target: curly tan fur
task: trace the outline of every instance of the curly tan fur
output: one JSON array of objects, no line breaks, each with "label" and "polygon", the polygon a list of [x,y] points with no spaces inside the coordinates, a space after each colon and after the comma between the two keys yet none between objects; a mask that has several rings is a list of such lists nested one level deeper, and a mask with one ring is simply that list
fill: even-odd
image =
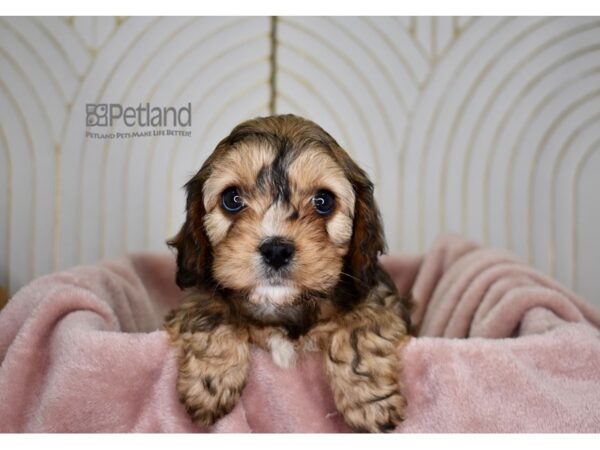
[{"label": "curly tan fur", "polygon": [[401,370],[398,354],[399,347],[405,342],[407,335],[405,324],[400,315],[390,313],[397,307],[399,300],[392,290],[384,293],[385,297],[380,297],[373,303],[367,302],[337,320],[337,329],[331,334],[327,351],[326,366],[336,405],[349,425],[359,431],[373,432],[392,431],[403,418],[406,402],[399,391]]},{"label": "curly tan fur", "polygon": [[195,422],[204,425],[211,425],[219,418],[231,411],[237,402],[245,385],[249,362],[249,336],[246,328],[236,326],[226,317],[227,313],[222,302],[217,301],[205,292],[197,291],[182,302],[181,306],[168,317],[165,326],[177,351],[179,370],[177,388],[180,399]]},{"label": "curly tan fur", "polygon": [[[373,197],[373,186],[366,175],[328,133],[312,122],[290,115],[255,119],[238,125],[218,146],[199,171],[187,184],[187,217],[179,233],[169,244],[177,250],[177,284],[188,293],[180,307],[168,317],[165,326],[177,351],[180,372],[177,387],[182,402],[193,419],[200,424],[210,425],[234,408],[244,387],[249,365],[249,345],[254,344],[271,351],[275,362],[281,365],[293,364],[297,354],[307,351],[322,351],[336,406],[348,424],[357,431],[376,432],[390,431],[403,420],[406,403],[400,391],[401,370],[398,352],[407,339],[410,325],[410,299],[399,295],[391,279],[379,264],[378,257],[385,249],[381,219]],[[259,246],[273,236],[290,243],[295,250],[289,263],[275,270],[259,255]],[[335,208],[328,214],[316,213],[313,197],[324,189],[335,198]],[[238,212],[227,211],[221,204],[223,193],[234,186],[245,206]]]}]

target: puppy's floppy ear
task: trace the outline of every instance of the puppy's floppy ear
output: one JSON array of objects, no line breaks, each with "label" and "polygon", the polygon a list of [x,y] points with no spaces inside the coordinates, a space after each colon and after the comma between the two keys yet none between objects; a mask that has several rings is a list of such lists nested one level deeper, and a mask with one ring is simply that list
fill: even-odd
[{"label": "puppy's floppy ear", "polygon": [[179,232],[176,236],[166,243],[177,250],[177,266],[176,283],[182,289],[197,285],[205,285],[212,277],[211,273],[212,259],[212,248],[204,229],[203,220],[206,213],[203,200],[202,189],[206,178],[205,171],[201,169],[185,186],[187,191],[186,212],[186,219]]},{"label": "puppy's floppy ear", "polygon": [[386,247],[381,217],[373,195],[373,185],[364,171],[352,162],[352,169],[348,175],[354,188],[356,197],[354,214],[353,233],[346,259],[352,276],[358,281],[355,286],[358,292],[364,295],[375,285],[378,269],[378,256],[386,251]]},{"label": "puppy's floppy ear", "polygon": [[378,276],[380,269],[378,258],[380,254],[386,252],[386,247],[381,216],[373,195],[374,187],[365,171],[360,168],[343,148],[326,132],[316,125],[317,131],[312,140],[322,146],[328,148],[334,158],[340,165],[350,183],[354,189],[355,197],[353,224],[353,231],[348,251],[344,259],[344,264],[342,274],[334,295],[336,302],[347,306],[364,298],[367,294],[378,282]]}]

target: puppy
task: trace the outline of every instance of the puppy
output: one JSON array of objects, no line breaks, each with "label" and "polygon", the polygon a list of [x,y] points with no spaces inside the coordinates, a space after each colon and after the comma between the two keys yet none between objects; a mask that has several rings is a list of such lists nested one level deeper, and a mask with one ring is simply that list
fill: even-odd
[{"label": "puppy", "polygon": [[219,144],[187,186],[187,217],[180,231],[168,244],[177,250],[177,285],[187,293],[180,307],[169,314],[165,326],[178,353],[179,374],[177,387],[180,399],[195,422],[208,426],[233,409],[244,387],[248,371],[251,343],[269,350],[278,366],[290,366],[300,351],[322,350],[335,404],[349,426],[358,431],[376,432],[393,430],[404,417],[406,402],[399,390],[401,368],[397,350],[408,338],[410,300],[399,296],[393,282],[377,261],[385,246],[380,215],[373,196],[373,186],[367,176],[329,134],[313,122],[291,115],[252,119],[237,126]]}]

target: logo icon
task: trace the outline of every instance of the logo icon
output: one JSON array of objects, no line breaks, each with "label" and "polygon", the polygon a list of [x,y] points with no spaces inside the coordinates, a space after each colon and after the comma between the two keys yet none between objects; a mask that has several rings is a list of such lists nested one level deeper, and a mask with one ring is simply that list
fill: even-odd
[{"label": "logo icon", "polygon": [[108,104],[86,104],[86,126],[108,126]]}]

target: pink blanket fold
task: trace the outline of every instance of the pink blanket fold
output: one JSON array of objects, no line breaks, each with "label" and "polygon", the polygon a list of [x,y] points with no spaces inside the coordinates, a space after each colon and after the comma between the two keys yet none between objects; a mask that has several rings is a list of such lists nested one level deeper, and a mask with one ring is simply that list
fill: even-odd
[{"label": "pink blanket fold", "polygon": [[[177,367],[165,333],[159,329],[165,314],[178,303],[181,293],[174,284],[174,258],[168,254],[135,254],[123,259],[77,268],[40,278],[18,292],[0,314],[0,431],[93,431],[349,432],[335,408],[323,371],[321,354],[308,354],[292,369],[277,368],[263,350],[254,349],[248,384],[236,409],[208,430],[193,426],[176,397],[175,386]],[[413,315],[420,332],[397,356],[403,360],[403,390],[408,400],[407,420],[396,430],[400,432],[600,432],[600,312],[553,280],[517,262],[505,252],[481,248],[456,236],[441,236],[429,252],[420,257],[390,256],[382,259],[402,292],[412,289],[417,305]]]}]

